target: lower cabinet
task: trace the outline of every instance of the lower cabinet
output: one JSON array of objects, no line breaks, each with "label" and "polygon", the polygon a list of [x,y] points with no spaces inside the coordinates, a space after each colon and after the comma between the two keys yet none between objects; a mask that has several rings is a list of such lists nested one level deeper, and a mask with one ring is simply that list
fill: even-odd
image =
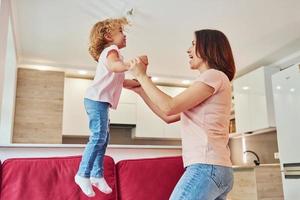
[{"label": "lower cabinet", "polygon": [[110,123],[113,124],[124,124],[135,125],[137,120],[136,117],[136,104],[134,103],[119,103],[117,110],[110,110]]},{"label": "lower cabinet", "polygon": [[[84,106],[84,95],[86,90],[89,86],[91,84],[92,80],[76,78],[65,78],[64,90],[63,113],[63,135],[89,135],[90,133],[88,126],[88,118]],[[133,92],[126,89],[123,89],[117,109],[115,110],[110,109],[110,124],[118,124],[135,125],[137,121],[136,116],[137,111],[136,107],[136,103],[137,95]]]},{"label": "lower cabinet", "polygon": [[232,190],[229,194],[227,199],[230,200],[284,200],[283,193],[282,182],[279,163],[278,165],[271,166],[247,167],[234,168],[234,185]]},{"label": "lower cabinet", "polygon": [[134,92],[127,89],[123,89],[121,94],[118,106],[116,110],[114,110],[110,109],[110,123],[113,124],[120,124],[135,125],[137,122],[137,109],[136,102],[138,97],[137,96]]}]

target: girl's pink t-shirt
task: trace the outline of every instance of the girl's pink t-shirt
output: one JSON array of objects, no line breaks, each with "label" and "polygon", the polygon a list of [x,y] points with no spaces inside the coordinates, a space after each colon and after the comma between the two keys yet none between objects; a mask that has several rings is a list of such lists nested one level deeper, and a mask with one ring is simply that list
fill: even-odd
[{"label": "girl's pink t-shirt", "polygon": [[182,152],[184,164],[185,167],[196,163],[220,165],[223,166],[231,167],[232,165],[230,158],[230,150],[228,145],[229,139],[229,126],[231,107],[231,85],[229,80],[225,73],[215,69],[208,69],[200,74],[195,81],[201,82],[215,89],[213,95],[195,107],[181,113],[181,126],[182,148]]},{"label": "girl's pink t-shirt", "polygon": [[101,53],[99,58],[95,76],[93,82],[87,89],[84,97],[95,101],[107,102],[111,105],[109,106],[113,109],[116,109],[119,101],[123,85],[124,77],[125,79],[125,74],[124,72],[120,72],[118,73],[110,71],[107,67],[107,56],[110,51],[115,50],[118,52],[120,58],[123,60],[123,57],[122,57],[118,48],[116,45],[111,45],[103,50]]}]

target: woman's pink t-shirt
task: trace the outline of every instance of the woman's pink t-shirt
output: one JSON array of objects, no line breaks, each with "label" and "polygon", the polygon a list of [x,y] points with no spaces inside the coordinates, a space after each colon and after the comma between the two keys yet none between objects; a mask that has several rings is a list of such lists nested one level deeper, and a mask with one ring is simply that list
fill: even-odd
[{"label": "woman's pink t-shirt", "polygon": [[184,166],[188,166],[196,163],[220,165],[230,167],[232,164],[230,158],[230,150],[228,145],[229,139],[229,125],[231,106],[231,85],[229,80],[223,72],[215,69],[208,69],[200,74],[195,81],[201,82],[215,89],[213,95],[200,104],[195,107],[181,113],[181,127],[182,147],[182,151]]}]

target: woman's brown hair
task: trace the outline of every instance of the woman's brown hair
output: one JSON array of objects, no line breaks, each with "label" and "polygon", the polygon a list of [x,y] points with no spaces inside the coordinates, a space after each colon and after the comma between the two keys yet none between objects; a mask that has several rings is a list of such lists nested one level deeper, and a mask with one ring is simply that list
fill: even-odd
[{"label": "woman's brown hair", "polygon": [[235,72],[236,71],[235,64],[230,44],[225,34],[218,30],[202,29],[204,30],[195,31],[196,43],[196,52],[197,56],[201,57],[207,63],[209,67],[219,70],[225,73],[230,81],[234,78]]}]

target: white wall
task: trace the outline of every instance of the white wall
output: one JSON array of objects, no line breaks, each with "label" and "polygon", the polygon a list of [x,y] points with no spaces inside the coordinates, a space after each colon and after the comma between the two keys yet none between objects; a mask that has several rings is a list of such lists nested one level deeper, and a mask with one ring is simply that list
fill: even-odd
[{"label": "white wall", "polygon": [[11,139],[13,128],[14,111],[15,103],[16,80],[17,70],[17,58],[12,24],[11,20],[11,16],[10,1],[6,0],[3,0],[1,5],[1,19],[0,23],[1,28],[0,39],[1,43],[0,44],[0,144],[7,144],[11,143]]},{"label": "white wall", "polygon": [[[0,56],[0,112],[1,110],[2,100],[3,92],[4,74],[6,56],[7,38],[8,29],[9,13],[9,1],[7,0],[3,0],[1,1],[0,14]],[[0,120],[1,122],[1,117]]]},{"label": "white wall", "polygon": [[4,75],[3,92],[2,103],[1,108],[0,135],[0,144],[6,144],[11,143],[11,138],[13,131],[14,110],[15,104],[16,81],[17,67],[17,62],[16,57],[14,40],[13,36],[11,23],[9,21],[8,35],[7,40],[7,44]]}]

